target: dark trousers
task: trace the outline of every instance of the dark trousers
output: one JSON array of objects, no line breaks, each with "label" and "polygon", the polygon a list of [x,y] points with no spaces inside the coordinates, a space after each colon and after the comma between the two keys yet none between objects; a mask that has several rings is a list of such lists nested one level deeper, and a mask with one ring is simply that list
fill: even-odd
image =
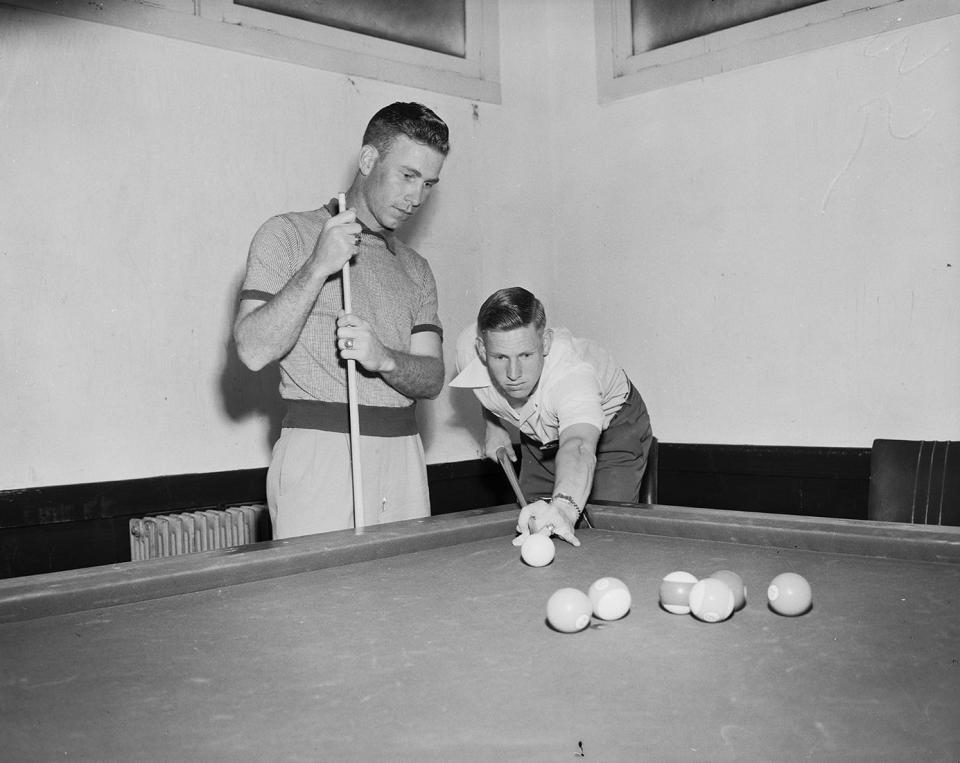
[{"label": "dark trousers", "polygon": [[[650,419],[645,403],[632,383],[628,397],[607,428],[601,433],[597,447],[597,463],[591,492],[588,500],[605,500],[637,502],[653,435]],[[556,476],[556,455],[558,443],[543,444],[521,433],[521,463],[520,484],[526,498],[530,501],[552,495]]]}]

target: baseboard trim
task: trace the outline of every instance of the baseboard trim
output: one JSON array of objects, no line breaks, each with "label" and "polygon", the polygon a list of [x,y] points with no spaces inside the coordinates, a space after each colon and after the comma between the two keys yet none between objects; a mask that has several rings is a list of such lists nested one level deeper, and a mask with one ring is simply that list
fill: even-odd
[{"label": "baseboard trim", "polygon": [[[266,468],[240,470],[0,491],[0,578],[129,561],[128,521],[130,517],[213,508],[265,501]],[[869,483],[869,449],[705,444],[660,443],[658,480],[660,504],[859,519],[865,518]],[[514,502],[513,494],[498,465],[488,460],[475,460],[428,465],[427,472],[434,515]]]}]

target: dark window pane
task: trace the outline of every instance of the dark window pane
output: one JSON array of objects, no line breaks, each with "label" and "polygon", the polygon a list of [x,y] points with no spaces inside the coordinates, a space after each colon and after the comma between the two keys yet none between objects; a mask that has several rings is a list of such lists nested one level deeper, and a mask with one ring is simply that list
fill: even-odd
[{"label": "dark window pane", "polygon": [[638,54],[806,6],[825,0],[631,0],[631,8],[633,39],[633,55]]},{"label": "dark window pane", "polygon": [[234,0],[235,5],[248,7],[386,40],[463,58],[466,54],[466,23],[465,0],[353,0],[346,2],[339,0]]}]

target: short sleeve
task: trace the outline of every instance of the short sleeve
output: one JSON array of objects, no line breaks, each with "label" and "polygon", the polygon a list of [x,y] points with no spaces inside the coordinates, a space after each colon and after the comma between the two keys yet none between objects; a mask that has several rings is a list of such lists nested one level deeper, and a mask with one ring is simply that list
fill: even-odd
[{"label": "short sleeve", "polygon": [[280,291],[295,273],[294,264],[299,258],[302,245],[294,225],[282,216],[276,216],[264,223],[256,233],[251,243],[248,255],[246,271],[240,294],[240,299],[268,299]]},{"label": "short sleeve", "polygon": [[421,296],[418,310],[415,316],[411,333],[416,333],[424,331],[434,331],[442,338],[443,334],[442,324],[438,312],[438,294],[435,279],[431,269],[425,260],[421,260],[422,265]]},{"label": "short sleeve", "polygon": [[596,373],[589,364],[583,363],[565,371],[562,378],[551,385],[547,399],[548,404],[555,413],[557,420],[559,434],[567,427],[577,424],[590,424],[602,432],[604,423],[604,414],[602,406],[602,392]]}]

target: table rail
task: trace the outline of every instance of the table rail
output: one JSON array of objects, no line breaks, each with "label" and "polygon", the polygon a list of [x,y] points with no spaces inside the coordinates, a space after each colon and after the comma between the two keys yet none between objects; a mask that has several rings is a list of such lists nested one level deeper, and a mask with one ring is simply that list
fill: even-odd
[{"label": "table rail", "polygon": [[258,543],[206,552],[0,580],[0,624],[137,602],[279,577],[496,537],[512,538],[515,534],[517,511],[515,504],[438,516],[302,537]]},{"label": "table rail", "polygon": [[951,564],[960,563],[960,527],[784,515],[753,512],[658,505],[640,505],[612,502],[588,503],[588,515],[596,529],[752,545]]}]

